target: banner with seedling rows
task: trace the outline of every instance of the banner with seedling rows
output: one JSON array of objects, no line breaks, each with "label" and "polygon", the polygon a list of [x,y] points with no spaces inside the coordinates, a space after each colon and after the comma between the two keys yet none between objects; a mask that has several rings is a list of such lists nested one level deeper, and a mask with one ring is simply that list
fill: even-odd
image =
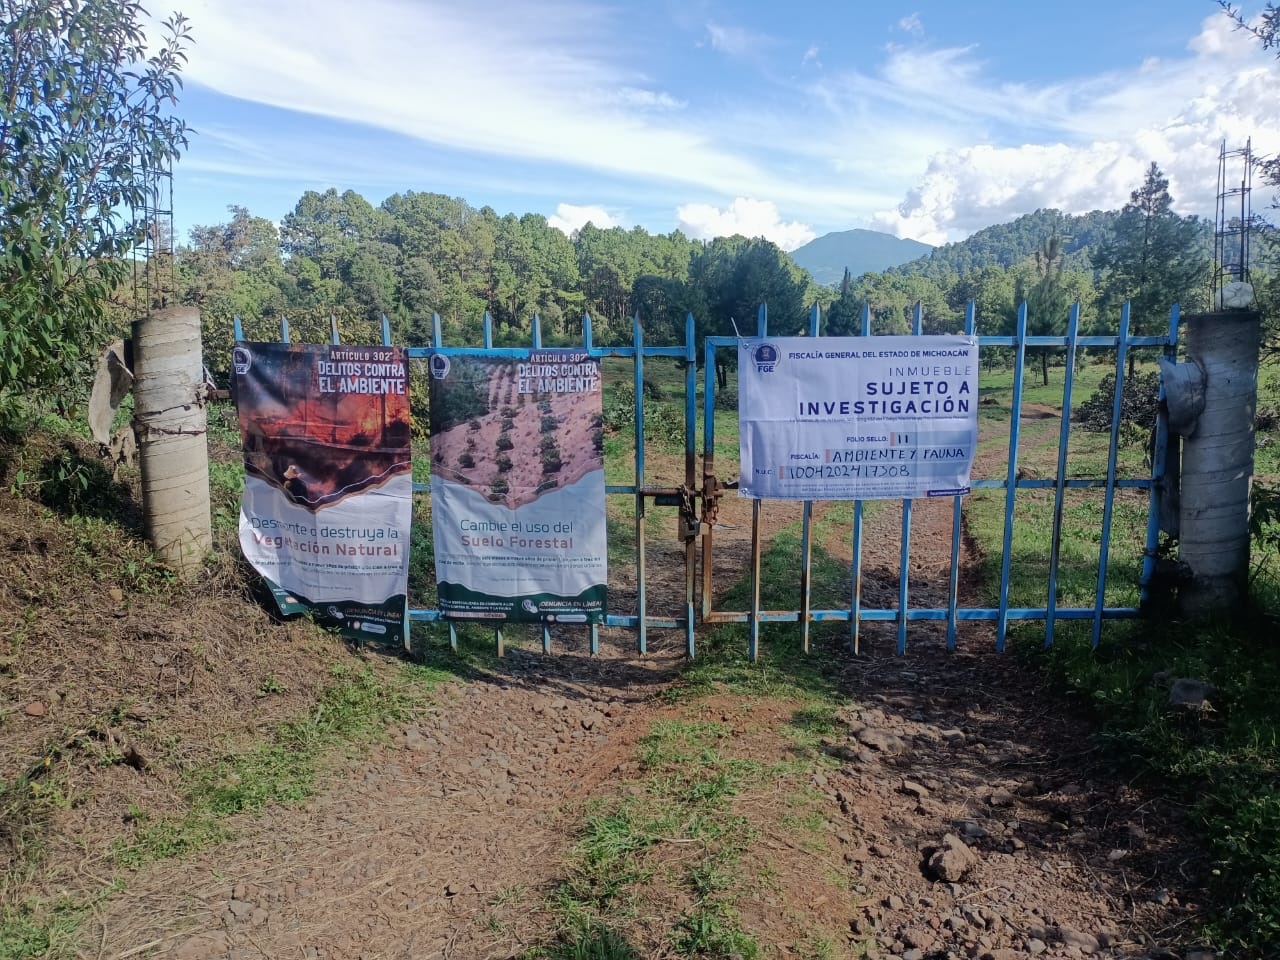
[{"label": "banner with seedling rows", "polygon": [[607,573],[602,401],[599,360],[578,349],[532,350],[526,358],[434,354],[430,359],[430,424],[432,523],[440,611],[448,618],[551,623],[602,622],[605,616]]},{"label": "banner with seedling rows", "polygon": [[239,525],[240,544],[247,560],[266,580],[282,614],[310,612],[317,621],[355,639],[401,644],[407,632],[407,586],[412,505],[411,429],[406,357],[402,348],[241,342],[233,350],[235,396],[242,438],[246,476]]}]

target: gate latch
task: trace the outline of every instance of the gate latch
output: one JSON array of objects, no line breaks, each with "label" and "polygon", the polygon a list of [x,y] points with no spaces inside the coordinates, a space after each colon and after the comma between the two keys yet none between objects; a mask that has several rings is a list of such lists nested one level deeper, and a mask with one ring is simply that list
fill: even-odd
[{"label": "gate latch", "polygon": [[682,484],[679,488],[679,534],[682,540],[688,541],[696,539],[702,531],[694,504],[695,494],[688,486]]}]

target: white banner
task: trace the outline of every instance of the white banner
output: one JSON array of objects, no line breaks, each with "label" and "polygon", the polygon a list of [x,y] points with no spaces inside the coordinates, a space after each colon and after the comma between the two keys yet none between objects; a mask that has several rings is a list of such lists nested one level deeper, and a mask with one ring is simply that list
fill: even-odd
[{"label": "white banner", "polygon": [[382,485],[313,512],[291,501],[275,486],[255,476],[246,476],[239,527],[239,538],[244,555],[258,572],[290,595],[309,598],[314,602],[339,600],[367,606],[386,603],[388,597],[404,597],[408,572],[413,478],[407,473],[394,476]]},{"label": "white banner", "polygon": [[863,338],[752,338],[739,340],[738,363],[740,450],[740,497],[799,500],[894,499],[961,495],[969,492],[970,472],[977,440],[978,371],[977,337],[954,336],[883,336]]}]

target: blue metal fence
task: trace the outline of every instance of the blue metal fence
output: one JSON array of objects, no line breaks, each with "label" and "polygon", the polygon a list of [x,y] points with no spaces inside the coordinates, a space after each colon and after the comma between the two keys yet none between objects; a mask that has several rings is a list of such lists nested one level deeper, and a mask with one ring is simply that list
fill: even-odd
[{"label": "blue metal fence", "polygon": [[[947,605],[913,608],[910,587],[912,501],[903,500],[896,607],[867,607],[863,600],[864,502],[853,501],[850,571],[852,587],[848,606],[816,609],[811,605],[812,501],[803,502],[798,610],[766,610],[761,608],[761,501],[752,501],[750,606],[745,610],[715,610],[712,576],[717,506],[727,488],[717,476],[715,458],[714,374],[718,349],[736,348],[736,337],[706,336],[703,346],[702,472],[697,474],[697,350],[693,316],[686,318],[683,345],[647,345],[638,318],[633,320],[631,345],[595,346],[590,316],[583,317],[582,346],[592,357],[630,359],[634,392],[634,482],[606,486],[607,495],[630,498],[634,503],[636,598],[634,613],[609,613],[604,625],[634,631],[638,653],[647,652],[649,629],[682,630],[687,656],[695,656],[697,624],[744,623],[748,625],[748,654],[753,661],[760,655],[760,626],[764,623],[798,623],[804,650],[809,649],[811,623],[849,622],[849,647],[856,652],[863,623],[895,623],[898,652],[905,652],[910,621],[944,621],[947,649],[954,649],[960,621],[984,621],[996,624],[995,648],[1003,651],[1011,621],[1044,621],[1046,645],[1053,643],[1057,620],[1092,621],[1092,644],[1098,645],[1103,621],[1136,617],[1142,607],[1107,606],[1108,565],[1117,490],[1147,490],[1149,499],[1139,596],[1146,602],[1154,574],[1160,532],[1157,505],[1165,475],[1168,430],[1162,404],[1157,418],[1149,476],[1119,477],[1120,424],[1127,359],[1133,348],[1157,348],[1169,357],[1176,351],[1179,313],[1174,306],[1166,335],[1133,336],[1127,303],[1116,335],[1079,335],[1080,306],[1072,306],[1065,336],[1028,336],[1026,303],[1019,307],[1014,335],[979,335],[979,349],[1004,348],[1014,350],[1014,378],[1006,466],[1003,477],[975,477],[972,488],[1005,490],[1000,582],[996,607],[961,606],[959,594],[960,548],[963,531],[963,497],[953,498]],[[1091,478],[1066,477],[1077,352],[1082,348],[1115,350],[1115,386],[1105,476]],[[1051,479],[1020,477],[1018,458],[1027,347],[1060,348],[1065,354],[1056,476]],[[683,365],[685,479],[682,485],[648,485],[645,481],[645,358],[669,358]],[[1104,497],[1096,593],[1091,607],[1059,607],[1056,602],[1066,492],[1083,488],[1099,489]],[[1018,490],[1053,490],[1053,517],[1046,602],[1043,607],[1013,607],[1010,602],[1015,504]],[[684,601],[682,609],[658,616],[650,612],[647,585],[646,520],[648,504],[678,508],[684,551]],[[535,316],[529,347],[494,347],[491,317],[485,313],[482,348],[444,345],[439,317],[434,318],[432,345],[408,347],[409,359],[425,359],[435,354],[522,358],[542,346],[541,323]],[[414,623],[447,623],[451,644],[457,645],[456,625],[435,609],[413,608],[408,613]],[[757,336],[768,335],[768,309],[762,305],[757,318]],[[964,333],[975,334],[976,318],[972,301],[965,312]],[[806,333],[821,336],[821,316],[815,306]],[[599,652],[599,626],[588,626],[591,653]],[[860,335],[871,336],[871,314],[863,307]],[[543,652],[552,651],[550,628],[542,627]],[[923,315],[917,304],[912,332],[921,333]],[[494,630],[498,652],[503,653],[505,639],[501,626]],[[382,344],[391,345],[390,325],[383,317]],[[289,325],[281,320],[280,339],[289,343]],[[331,342],[339,343],[337,323],[331,323]],[[244,339],[241,323],[235,320],[235,338]],[[414,491],[426,492],[430,486],[415,482]]]}]

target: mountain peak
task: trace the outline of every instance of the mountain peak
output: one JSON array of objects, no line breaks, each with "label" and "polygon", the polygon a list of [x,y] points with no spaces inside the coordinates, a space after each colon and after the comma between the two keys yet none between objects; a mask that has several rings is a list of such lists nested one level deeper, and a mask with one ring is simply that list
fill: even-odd
[{"label": "mountain peak", "polygon": [[831,285],[840,283],[846,267],[855,278],[867,272],[881,272],[929,254],[933,247],[918,241],[899,238],[887,233],[864,229],[852,229],[825,234],[790,252],[795,263],[808,271],[817,283]]}]

